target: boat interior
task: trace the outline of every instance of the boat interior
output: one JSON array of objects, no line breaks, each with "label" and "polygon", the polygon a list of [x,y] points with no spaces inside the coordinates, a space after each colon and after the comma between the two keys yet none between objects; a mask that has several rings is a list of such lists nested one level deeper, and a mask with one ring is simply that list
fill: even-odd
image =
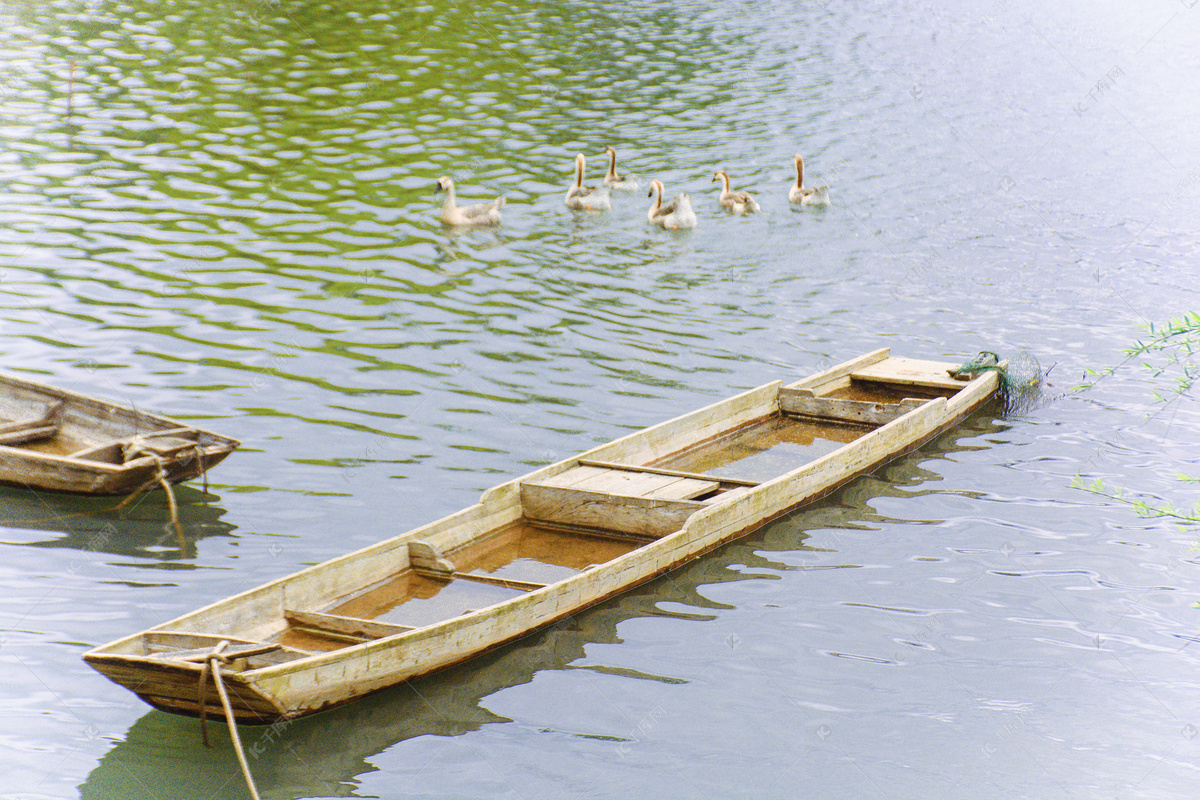
[{"label": "boat interior", "polygon": [[[520,518],[462,541],[443,530],[407,542],[408,562],[383,578],[296,608],[285,608],[272,629],[256,628],[257,640],[234,640],[230,653],[247,653],[243,668],[255,668],[336,649],[447,621],[585,572],[680,529],[691,514],[714,503],[722,503],[827,454],[937,398],[950,398],[967,383],[947,377],[944,364],[885,358],[881,363],[820,381],[808,379],[779,389],[775,407],[746,423],[646,463],[614,463],[579,457],[551,474],[535,473],[520,483]],[[160,631],[144,642],[146,652],[170,658],[189,658],[197,652],[197,635]]]},{"label": "boat interior", "polygon": [[227,445],[217,438],[189,426],[183,427],[131,410],[105,404],[93,409],[90,403],[79,403],[36,388],[9,381],[0,394],[0,446],[14,447],[29,452],[116,465],[124,464],[128,455],[127,446],[136,441],[138,455],[153,455],[167,460],[185,452],[194,452],[198,447],[225,450]]}]

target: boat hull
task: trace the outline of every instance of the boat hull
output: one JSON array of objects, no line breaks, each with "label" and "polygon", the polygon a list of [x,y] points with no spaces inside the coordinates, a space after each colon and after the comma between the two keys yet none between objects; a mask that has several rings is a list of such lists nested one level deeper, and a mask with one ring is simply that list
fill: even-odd
[{"label": "boat hull", "polygon": [[[248,642],[288,642],[270,622],[255,627],[246,621],[270,610],[293,621],[339,621],[343,634],[378,637],[318,653],[281,647],[276,663],[249,663],[235,672],[234,713],[240,722],[261,723],[313,713],[474,657],[631,589],[814,500],[912,450],[954,426],[994,395],[999,380],[994,372],[958,385],[935,374],[948,365],[890,359],[886,350],[877,352],[786,387],[770,384],[608,444],[487,491],[477,505],[439,521],[212,606],[152,630],[194,632],[208,637],[237,636]],[[288,608],[352,608],[331,602],[351,582],[376,585],[405,568],[413,571],[417,543],[436,542],[445,553],[459,552],[509,526],[531,523],[587,534],[603,519],[607,536],[630,538],[629,550],[547,585],[530,584],[515,597],[413,629],[373,630],[370,622],[338,614],[301,616]],[[786,406],[802,415],[814,409],[870,419],[850,441],[767,480],[745,481],[661,467],[707,449],[720,452],[726,443],[752,439]],[[159,708],[178,713],[197,714],[198,667],[178,664],[171,677],[157,664],[152,692],[138,667],[148,659],[142,633],[85,654],[89,664]],[[906,368],[926,384],[912,389],[917,399],[880,403],[820,395],[824,392],[852,393],[852,380],[872,381],[872,375],[885,375],[894,389]],[[635,497],[623,489],[605,493],[580,487],[648,482],[647,473],[662,478],[651,493]],[[210,690],[205,700],[209,713],[222,714]],[[484,579],[454,570],[454,580]],[[623,463],[634,477],[604,466]],[[693,500],[667,495],[692,490]]]},{"label": "boat hull", "polygon": [[[199,477],[226,458],[241,444],[237,440],[163,417],[9,375],[0,375],[0,417],[14,421],[1,427],[22,428],[20,420],[34,418],[49,409],[54,409],[54,423],[35,438],[0,445],[0,485],[47,491],[93,495],[127,495],[161,478],[173,484]],[[127,444],[140,449],[127,457],[122,448]]]}]

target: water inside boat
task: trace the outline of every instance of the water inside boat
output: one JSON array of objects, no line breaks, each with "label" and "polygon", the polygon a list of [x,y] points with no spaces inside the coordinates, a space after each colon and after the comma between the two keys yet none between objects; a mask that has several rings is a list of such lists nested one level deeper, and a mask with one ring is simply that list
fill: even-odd
[{"label": "water inside boat", "polygon": [[775,478],[829,453],[870,432],[874,427],[793,418],[779,415],[762,422],[693,448],[658,462],[654,466],[667,469],[761,482]]},{"label": "water inside boat", "polygon": [[[554,530],[521,520],[444,554],[453,561],[453,577],[434,576],[412,568],[402,571],[319,610],[321,614],[411,628],[427,626],[516,597],[532,589],[570,577],[596,565],[607,562],[642,545],[643,541],[583,532]],[[367,637],[331,635],[332,631],[321,631],[311,618],[292,623],[276,641],[288,646],[311,651],[337,649]]]}]

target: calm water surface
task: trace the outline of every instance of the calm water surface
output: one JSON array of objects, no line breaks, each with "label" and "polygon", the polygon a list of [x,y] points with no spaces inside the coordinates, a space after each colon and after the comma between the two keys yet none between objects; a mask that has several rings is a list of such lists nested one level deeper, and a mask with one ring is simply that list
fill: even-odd
[{"label": "calm water surface", "polygon": [[[5,370],[193,421],[246,442],[211,478],[180,491],[184,536],[170,532],[161,496],[118,516],[107,502],[0,490],[0,770],[11,798],[237,798],[246,794],[226,735],[205,751],[196,722],[155,712],[82,664],[83,650],[454,511],[497,482],[769,380],[794,378],[883,345],[900,354],[962,362],[981,349],[1032,354],[1052,371],[1044,404],[1006,417],[996,409],[810,508],[561,626],[464,666],[276,731],[245,731],[263,797],[971,797],[1186,797],[1200,781],[1200,575],[1195,534],[1070,486],[1079,473],[1186,506],[1195,493],[1173,477],[1196,469],[1200,408],[1191,397],[1155,406],[1156,379],[1133,364],[1086,393],[1067,393],[1087,368],[1116,363],[1143,323],[1199,308],[1200,120],[1200,11],[1183,2],[1041,4],[1018,0],[947,3],[603,4],[198,2],[12,2],[0,8],[0,352]],[[680,234],[647,227],[643,194],[616,197],[610,213],[577,217],[560,200],[580,151],[599,180],[605,144],[617,146],[622,168],[692,195],[701,226]],[[502,228],[449,233],[437,224],[434,182],[452,175],[464,200],[508,196]],[[835,205],[824,212],[786,204],[794,153],[806,155],[809,183],[830,183]],[[765,214],[741,220],[719,212],[713,170],[758,194]]]}]

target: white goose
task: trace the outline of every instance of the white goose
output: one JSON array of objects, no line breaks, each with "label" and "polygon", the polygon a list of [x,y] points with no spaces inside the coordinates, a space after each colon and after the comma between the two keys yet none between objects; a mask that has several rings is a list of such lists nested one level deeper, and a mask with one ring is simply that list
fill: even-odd
[{"label": "white goose", "polygon": [[439,218],[444,224],[457,226],[468,225],[498,225],[501,220],[500,209],[505,205],[505,197],[498,197],[491,202],[457,207],[454,182],[448,177],[440,177],[437,184],[437,191],[443,191],[447,194]]},{"label": "white goose", "polygon": [[698,221],[691,205],[690,197],[686,194],[677,195],[670,203],[664,205],[662,201],[664,190],[663,184],[657,180],[652,180],[649,196],[656,196],[654,201],[647,214],[648,221],[666,229],[679,229],[696,228]]},{"label": "white goose", "polygon": [[830,204],[828,186],[824,185],[813,188],[803,187],[803,157],[797,153],[795,157],[796,183],[790,188],[788,196],[790,202],[803,205],[826,205]]},{"label": "white goose", "polygon": [[607,210],[611,208],[610,200],[606,192],[599,191],[594,187],[583,187],[583,177],[585,165],[585,158],[583,154],[578,154],[575,159],[575,182],[568,188],[564,200],[566,206],[574,210]]},{"label": "white goose", "polygon": [[731,191],[729,179],[725,171],[718,171],[714,173],[713,182],[722,181],[722,189],[719,196],[720,205],[726,209],[736,214],[752,213],[761,212],[761,207],[748,192],[740,191]]},{"label": "white goose", "polygon": [[623,176],[616,173],[616,150],[611,146],[606,146],[605,151],[609,158],[609,166],[603,183],[611,189],[621,191],[634,191],[640,188],[640,182],[636,176],[629,175]]}]

